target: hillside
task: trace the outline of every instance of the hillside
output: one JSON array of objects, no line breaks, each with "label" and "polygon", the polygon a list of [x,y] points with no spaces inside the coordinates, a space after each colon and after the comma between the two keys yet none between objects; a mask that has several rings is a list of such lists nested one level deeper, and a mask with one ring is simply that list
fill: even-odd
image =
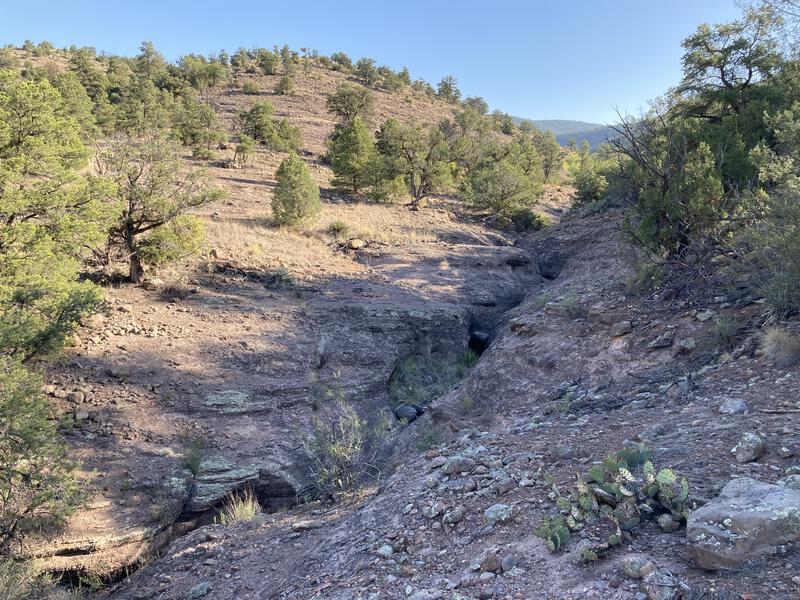
[{"label": "hillside", "polygon": [[[702,98],[683,95],[650,122],[622,123],[624,140],[612,151],[591,153],[561,146],[474,98],[462,100],[452,77],[433,87],[370,61],[262,48],[168,62],[146,43],[133,59],[32,44],[0,52],[0,112],[0,600],[606,600],[793,600],[800,594],[800,287],[800,210],[794,201],[800,180],[798,61],[760,46],[767,17],[754,21],[751,46],[771,70],[734,97],[727,89],[702,88]],[[580,121],[534,121],[539,129],[595,147],[610,128]],[[345,82],[347,96],[332,114],[333,94]],[[711,47],[701,26],[695,49]],[[710,78],[690,68],[699,90]]]},{"label": "hillside", "polygon": [[[575,140],[579,145],[584,141],[587,141],[592,149],[607,142],[608,138],[616,135],[611,127],[599,124],[580,121],[566,120],[533,120],[534,125],[539,129],[546,132],[552,132],[555,136],[559,144],[566,146],[571,140]],[[515,118],[516,122],[521,122],[522,118]]]}]

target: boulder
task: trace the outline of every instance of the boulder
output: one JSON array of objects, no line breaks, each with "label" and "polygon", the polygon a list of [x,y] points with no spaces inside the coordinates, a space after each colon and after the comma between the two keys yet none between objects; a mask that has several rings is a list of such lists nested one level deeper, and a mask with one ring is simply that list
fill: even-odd
[{"label": "boulder", "polygon": [[627,334],[632,331],[632,323],[629,321],[620,321],[611,326],[611,337],[619,337]]},{"label": "boulder", "polygon": [[485,510],[485,519],[487,523],[491,525],[509,523],[513,518],[513,508],[506,504],[495,504]]},{"label": "boulder", "polygon": [[635,579],[642,579],[652,572],[656,571],[656,564],[645,555],[641,554],[630,554],[622,557],[619,564],[622,572],[629,577]]},{"label": "boulder", "polygon": [[426,410],[422,407],[414,404],[401,404],[394,409],[394,416],[400,421],[405,421],[410,423],[423,414]]},{"label": "boulder", "polygon": [[747,405],[744,399],[740,398],[726,398],[721,404],[718,411],[723,414],[740,414],[747,413],[748,409]]},{"label": "boulder", "polygon": [[719,497],[689,515],[687,523],[687,534],[690,555],[698,566],[707,570],[734,569],[748,562],[780,553],[789,545],[800,541],[800,490],[764,483],[748,478],[739,478],[731,481],[723,489]]},{"label": "boulder", "polygon": [[362,239],[358,238],[353,238],[347,241],[347,247],[350,249],[356,250],[364,248],[366,245],[366,241]]},{"label": "boulder", "polygon": [[731,451],[735,456],[738,463],[747,463],[752,462],[760,458],[765,453],[765,444],[762,438],[754,433],[748,432],[743,434],[737,445]]},{"label": "boulder", "polygon": [[453,475],[462,473],[463,472],[469,472],[475,467],[475,460],[465,456],[457,455],[456,456],[450,457],[444,465],[442,469],[444,473]]}]

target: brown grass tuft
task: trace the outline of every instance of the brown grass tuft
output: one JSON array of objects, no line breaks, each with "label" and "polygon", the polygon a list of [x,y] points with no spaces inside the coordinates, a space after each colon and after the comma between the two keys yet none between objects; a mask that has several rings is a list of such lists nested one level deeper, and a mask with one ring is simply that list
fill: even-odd
[{"label": "brown grass tuft", "polygon": [[800,362],[800,335],[792,333],[781,327],[773,327],[763,332],[761,339],[761,346],[765,356],[770,360],[781,366],[788,366]]}]

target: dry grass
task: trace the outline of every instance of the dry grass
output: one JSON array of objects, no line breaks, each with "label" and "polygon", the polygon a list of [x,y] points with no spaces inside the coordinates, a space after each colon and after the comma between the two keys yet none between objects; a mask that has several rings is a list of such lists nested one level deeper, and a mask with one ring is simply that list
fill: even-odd
[{"label": "dry grass", "polygon": [[217,519],[220,524],[229,525],[243,523],[253,523],[258,524],[263,520],[264,514],[261,506],[252,490],[248,489],[247,490],[231,495],[225,502]]},{"label": "dry grass", "polygon": [[788,366],[800,362],[800,335],[792,333],[781,327],[773,327],[763,332],[761,338],[761,346],[765,356],[770,360],[781,366]]}]

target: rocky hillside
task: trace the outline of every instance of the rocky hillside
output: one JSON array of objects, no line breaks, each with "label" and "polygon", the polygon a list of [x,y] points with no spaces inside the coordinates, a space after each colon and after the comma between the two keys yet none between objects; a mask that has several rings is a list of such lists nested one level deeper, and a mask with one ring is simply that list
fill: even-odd
[{"label": "rocky hillside", "polygon": [[[295,95],[275,95],[276,77],[241,75],[235,86],[213,92],[211,100],[226,124],[254,98],[266,98],[303,133],[303,156],[324,193],[319,225],[301,230],[278,229],[270,221],[275,168],[281,157],[261,150],[241,169],[230,168],[231,147],[203,164],[228,196],[197,211],[206,225],[208,247],[201,259],[152,274],[143,285],[108,285],[106,309],[81,328],[62,360],[47,366],[45,393],[59,410],[61,431],[80,464],[87,500],[61,530],[27,538],[18,554],[71,581],[107,585],[94,596],[118,599],[382,599],[601,598],[647,600],[795,598],[800,594],[798,421],[797,365],[775,363],[753,332],[763,310],[761,301],[740,291],[718,296],[694,280],[678,291],[638,293],[634,282],[634,250],[619,235],[624,216],[619,208],[564,218],[573,196],[569,187],[549,186],[538,208],[552,216],[553,226],[523,235],[494,228],[446,194],[415,212],[402,204],[359,203],[328,190],[331,173],[320,156],[333,125],[324,98],[345,76],[314,66],[297,74]],[[304,441],[314,419],[339,397],[347,400],[380,437],[369,481],[350,494],[316,495]],[[377,118],[432,122],[452,113],[453,106],[406,89],[393,95],[375,91]],[[230,525],[221,523],[227,501],[247,490],[266,512]],[[415,398],[430,389],[438,390],[426,411],[410,422],[391,411],[396,397]],[[246,80],[256,84],[257,95],[241,91]]]},{"label": "rocky hillside", "polygon": [[[398,246],[371,243],[342,255],[362,277],[333,277],[314,286],[271,291],[246,272],[221,271],[197,281],[197,293],[181,301],[160,301],[156,292],[127,290],[60,378],[57,389],[73,389],[66,402],[79,402],[78,388],[93,388],[75,408],[85,414],[73,437],[108,479],[88,521],[97,541],[63,543],[55,553],[73,562],[120,539],[120,529],[140,539],[147,527],[175,537],[177,515],[198,514],[237,484],[252,483],[268,508],[276,508],[302,489],[301,475],[292,467],[293,429],[310,413],[304,390],[306,359],[323,333],[333,344],[322,376],[338,372],[348,395],[370,412],[385,406],[386,382],[398,360],[407,354],[464,347],[471,326],[493,331],[492,344],[466,378],[414,423],[396,432],[394,462],[378,485],[338,504],[313,502],[268,515],[261,524],[206,525],[173,541],[157,559],[107,592],[111,598],[742,598],[793,598],[798,594],[796,539],[797,482],[796,368],[780,368],[761,355],[752,343],[721,352],[714,321],[721,316],[745,319],[760,309],[737,297],[640,298],[627,293],[628,249],[619,241],[617,212],[567,222],[512,244],[436,209],[418,216],[437,223],[438,240]],[[556,500],[567,496],[578,472],[586,472],[611,452],[650,447],[655,468],[667,468],[688,481],[687,522],[657,505],[604,501],[634,512],[636,525],[614,533],[598,523],[576,529],[555,553],[534,531],[560,512]],[[179,430],[202,431],[209,442],[195,477],[181,467]],[[133,322],[129,308],[149,304],[146,322]],[[106,521],[106,538],[97,535]]]}]

